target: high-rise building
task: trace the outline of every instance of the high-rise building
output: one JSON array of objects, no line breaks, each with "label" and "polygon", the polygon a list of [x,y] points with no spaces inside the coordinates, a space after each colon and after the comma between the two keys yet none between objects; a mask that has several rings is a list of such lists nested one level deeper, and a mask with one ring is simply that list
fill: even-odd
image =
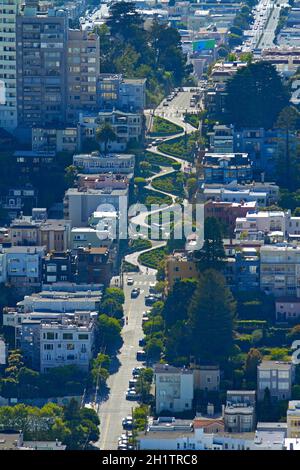
[{"label": "high-rise building", "polygon": [[0,0],[0,84],[1,88],[0,99],[0,127],[2,127],[6,130],[12,132],[17,126],[17,98],[16,63],[16,18],[21,1],[19,0]]},{"label": "high-rise building", "polygon": [[97,108],[97,96],[96,92],[97,80],[100,70],[100,49],[99,36],[89,31],[75,30],[69,30],[68,35],[67,69],[68,85],[67,93],[68,95],[67,104],[68,108],[67,113],[67,121],[74,124],[78,122],[79,114],[80,111],[95,111]]},{"label": "high-rise building", "polygon": [[66,114],[67,58],[66,51],[67,45],[68,23],[67,13],[63,10],[55,9],[41,10],[37,4],[27,2],[21,14],[17,16],[17,85],[18,107],[18,123],[20,127],[30,128],[37,125],[43,126],[52,125],[63,125],[66,120]]}]

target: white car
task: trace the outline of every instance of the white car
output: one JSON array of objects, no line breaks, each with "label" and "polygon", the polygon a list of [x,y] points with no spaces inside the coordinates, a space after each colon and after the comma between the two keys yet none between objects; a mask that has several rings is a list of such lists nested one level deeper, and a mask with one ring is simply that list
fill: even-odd
[{"label": "white car", "polygon": [[127,284],[128,286],[132,286],[134,283],[134,282],[133,278],[127,278]]}]

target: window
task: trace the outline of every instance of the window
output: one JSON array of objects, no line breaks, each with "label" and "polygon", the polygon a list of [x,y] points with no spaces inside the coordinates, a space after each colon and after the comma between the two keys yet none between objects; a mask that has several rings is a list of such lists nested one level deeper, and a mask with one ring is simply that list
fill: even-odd
[{"label": "window", "polygon": [[74,344],[72,343],[68,343],[67,346],[67,350],[74,350]]},{"label": "window", "polygon": [[71,333],[64,333],[63,335],[63,339],[66,340],[72,340],[73,338],[73,334]]}]

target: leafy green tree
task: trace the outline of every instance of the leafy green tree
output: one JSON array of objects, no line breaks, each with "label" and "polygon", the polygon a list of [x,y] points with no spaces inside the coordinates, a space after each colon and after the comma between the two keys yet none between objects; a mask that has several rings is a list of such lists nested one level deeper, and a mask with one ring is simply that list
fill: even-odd
[{"label": "leafy green tree", "polygon": [[100,314],[98,321],[99,343],[107,347],[112,347],[119,343],[121,336],[120,338],[121,327],[119,321],[104,314]]},{"label": "leafy green tree", "polygon": [[122,305],[125,301],[125,298],[123,290],[117,287],[107,287],[105,291],[104,299],[110,298],[114,300],[118,303]]},{"label": "leafy green tree", "polygon": [[183,279],[183,280],[175,282],[172,291],[169,293],[164,306],[163,312],[163,316],[167,327],[174,325],[177,321],[186,320],[187,318],[187,312],[190,300],[195,292],[197,285],[197,279]]},{"label": "leafy green tree", "polygon": [[200,279],[196,290],[193,296],[188,310],[190,333],[190,339],[196,359],[201,361],[216,362],[222,362],[226,361],[232,351],[233,343],[233,322],[236,306],[232,295],[226,284],[224,276],[213,269],[209,269],[204,272]]},{"label": "leafy green tree", "polygon": [[257,367],[261,361],[262,360],[262,356],[258,349],[252,348],[251,348],[247,354],[245,365],[245,374],[247,379],[250,380],[254,381],[256,380],[257,372]]},{"label": "leafy green tree", "polygon": [[289,98],[288,93],[282,82],[280,77],[275,68],[272,64],[265,62],[249,63],[245,68],[240,69],[227,83],[226,90],[225,108],[226,122],[235,125],[237,129],[245,127],[255,128],[261,127],[269,129],[273,127],[280,112],[288,103]]},{"label": "leafy green tree", "polygon": [[214,217],[206,217],[204,225],[204,243],[202,249],[195,252],[195,257],[198,261],[198,264],[200,271],[210,268],[220,270],[224,265],[225,253],[223,243],[223,233],[221,225],[218,219]]}]

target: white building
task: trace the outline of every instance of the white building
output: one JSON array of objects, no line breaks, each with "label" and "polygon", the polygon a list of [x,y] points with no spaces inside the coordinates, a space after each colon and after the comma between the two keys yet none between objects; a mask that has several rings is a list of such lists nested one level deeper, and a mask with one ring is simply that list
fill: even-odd
[{"label": "white building", "polygon": [[236,238],[240,239],[242,235],[243,237],[251,240],[263,239],[265,235],[271,236],[276,234],[284,239],[294,236],[300,235],[300,217],[291,216],[291,210],[286,211],[260,211],[253,213],[247,213],[246,217],[238,217],[236,220],[236,226],[235,230]]},{"label": "white building", "polygon": [[123,207],[127,211],[128,189],[91,189],[81,190],[77,188],[70,188],[65,192],[64,203],[64,213],[71,222],[73,227],[83,227],[88,225],[89,219],[94,212],[98,210],[119,211],[120,207]]},{"label": "white building", "polygon": [[81,172],[86,173],[94,173],[98,174],[105,173],[124,173],[128,175],[134,172],[135,159],[134,155],[130,154],[110,154],[104,155],[96,151],[89,154],[77,154],[73,156],[73,163],[75,166],[80,168]]},{"label": "white building", "polygon": [[40,371],[43,373],[53,367],[57,367],[65,365],[75,365],[82,369],[89,370],[89,365],[93,355],[94,337],[94,333],[95,325],[93,321],[85,323],[78,320],[76,323],[66,321],[61,323],[51,322],[41,323],[40,332]]},{"label": "white building", "polygon": [[164,418],[164,420],[149,424],[146,432],[140,433],[137,439],[139,450],[173,450],[177,451],[200,450],[228,450],[232,451],[251,450],[283,450],[284,446],[285,435],[284,431],[262,431],[256,432],[234,433],[216,432],[218,433],[206,433],[203,427],[196,427],[196,420],[190,423],[182,420],[176,420],[173,418]]},{"label": "white building", "polygon": [[300,247],[286,244],[279,245],[265,245],[260,248],[260,289],[266,292],[274,294],[277,297],[300,297]]},{"label": "white building", "polygon": [[154,369],[155,389],[156,413],[158,414],[163,411],[168,411],[176,413],[191,410],[192,408],[194,393],[194,378],[193,371],[185,368],[180,369],[166,364],[157,364]]},{"label": "white building", "polygon": [[256,201],[259,207],[265,207],[267,204],[267,192],[258,192],[254,190],[248,189],[233,190],[226,187],[218,188],[209,188],[205,187],[203,191],[203,195],[204,201],[211,200],[209,199],[224,202],[238,202],[236,203]]}]

